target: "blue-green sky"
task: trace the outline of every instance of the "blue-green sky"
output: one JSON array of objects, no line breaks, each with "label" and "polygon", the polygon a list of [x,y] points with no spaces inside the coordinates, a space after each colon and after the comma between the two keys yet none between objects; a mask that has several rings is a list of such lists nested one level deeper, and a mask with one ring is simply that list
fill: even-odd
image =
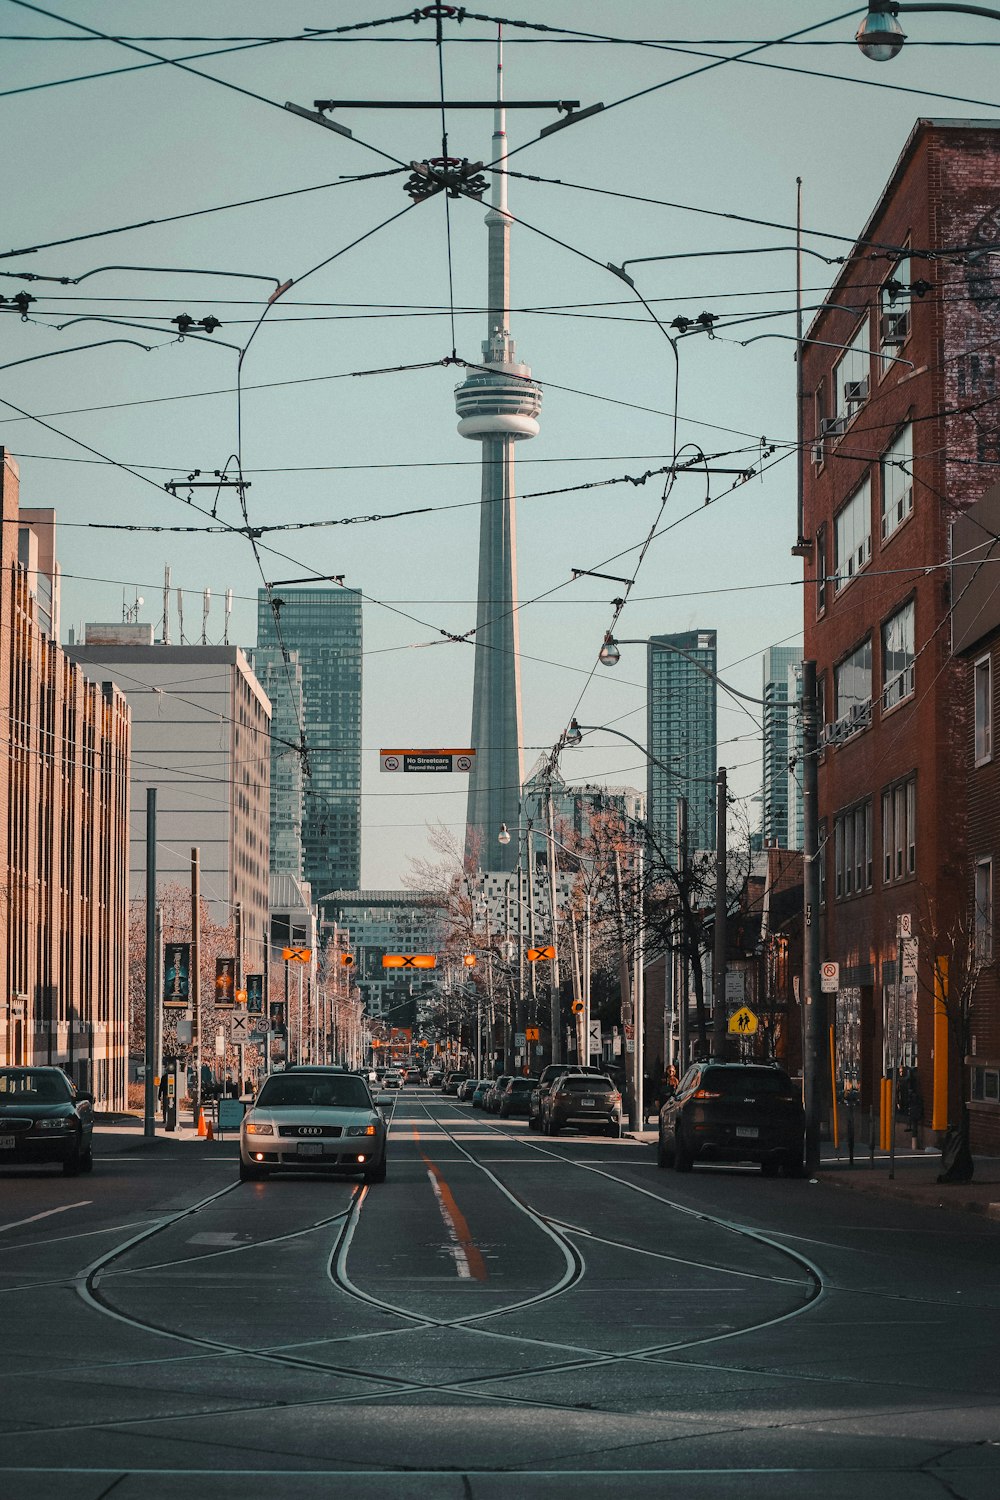
[{"label": "blue-green sky", "polygon": [[[628,575],[661,503],[663,479],[528,499],[529,494],[657,469],[673,454],[674,362],[665,338],[606,262],[693,251],[693,257],[633,268],[638,287],[661,316],[784,314],[680,346],[678,438],[733,468],[758,463],[760,440],[795,442],[793,343],[776,337],[741,347],[734,339],[794,330],[794,260],[788,231],[690,211],[698,208],[790,225],[800,176],[806,228],[849,237],[860,231],[918,115],[996,118],[999,23],[959,16],[906,17],[911,40],[894,63],[868,64],[850,41],[864,7],[847,16],[815,0],[635,0],[612,7],[589,0],[529,0],[512,18],[681,45],[724,56],[813,24],[812,45],[785,45],[656,90],[521,150],[510,167],[551,179],[688,206],[672,207],[513,178],[510,210],[564,246],[524,226],[513,230],[513,334],[545,391],[541,436],[518,451],[519,547],[526,770],[578,709],[580,721],[644,736],[645,654],[626,646],[620,667],[587,680],[619,587],[571,575],[574,568]],[[452,351],[445,203],[435,198],[293,287],[267,318],[245,359],[241,449],[253,524],[364,516],[427,506],[465,506],[404,519],[271,536],[260,560],[269,580],[319,570],[365,591],[363,882],[393,887],[425,848],[427,822],[464,823],[464,779],[379,777],[378,747],[467,743],[473,648],[445,641],[475,624],[478,449],[457,437],[449,367],[355,377],[351,372],[440,361]],[[206,271],[108,271],[75,287],[2,278],[1,293],[32,292],[29,322],[7,315],[1,363],[115,336],[104,323],[53,326],[85,313],[134,318],[162,331],[123,331],[153,349],[117,345],[7,370],[0,395],[75,440],[0,408],[0,440],[20,459],[23,503],[58,509],[64,628],[114,618],[141,593],[140,617],[159,627],[164,563],[185,591],[185,635],[200,637],[202,589],[212,589],[209,639],[222,639],[224,590],[236,593],[229,639],[252,644],[259,570],[245,538],[82,529],[90,523],[202,524],[180,501],[78,447],[81,442],[157,481],[223,468],[238,446],[234,351],[171,338],[174,314],[219,317],[216,339],[245,344],[269,285],[208,273],[234,271],[294,280],[407,205],[404,172],[6,258],[0,269],[72,278],[107,264]],[[343,40],[256,46],[192,64],[259,99],[162,65],[57,87],[31,87],[145,61],[110,41],[77,39],[71,21],[127,37],[264,37],[381,18],[373,0],[271,4],[247,0],[75,0],[44,15],[0,0],[0,103],[4,127],[2,249],[15,249],[384,170],[440,153],[440,119],[432,112],[339,111],[355,142],[271,106],[330,97],[436,99],[440,79],[431,22],[402,21]],[[765,474],[724,495],[729,479],[693,474],[676,480],[661,521],[678,523],[649,548],[618,631],[625,638],[702,627],[718,629],[721,674],[745,691],[759,690],[762,651],[801,634],[801,563],[789,556],[795,537],[795,459],[780,445]],[[704,63],[660,47],[576,41],[506,28],[507,97],[613,102]],[[486,238],[481,207],[464,199],[450,204],[456,350],[473,361],[481,354]],[[445,24],[444,81],[451,99],[492,98],[494,59],[489,23]],[[761,748],[754,720],[722,698],[719,753],[740,796],[759,789]],[[600,734],[563,761],[568,777],[644,784],[642,756]],[[450,155],[489,160],[490,115],[455,111],[448,118]],[[532,140],[554,112],[510,112],[510,149]],[[174,58],[236,43],[168,40],[135,43]],[[806,259],[806,305],[820,301],[833,269]],[[807,246],[835,256],[847,245],[810,235]],[[233,491],[225,492],[219,516],[240,521]]]}]

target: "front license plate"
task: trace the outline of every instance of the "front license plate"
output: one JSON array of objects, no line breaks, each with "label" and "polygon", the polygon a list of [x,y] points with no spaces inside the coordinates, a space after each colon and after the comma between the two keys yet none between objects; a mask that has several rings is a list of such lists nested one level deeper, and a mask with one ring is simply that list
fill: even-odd
[{"label": "front license plate", "polygon": [[321,1142],[299,1142],[297,1148],[298,1155],[303,1156],[318,1156],[322,1154],[323,1148]]},{"label": "front license plate", "polygon": [[738,1138],[742,1138],[757,1139],[759,1135],[759,1131],[757,1127],[736,1127],[735,1133]]},{"label": "front license plate", "polygon": [[15,1137],[12,1135],[0,1135],[0,1150],[11,1150],[15,1149]]}]

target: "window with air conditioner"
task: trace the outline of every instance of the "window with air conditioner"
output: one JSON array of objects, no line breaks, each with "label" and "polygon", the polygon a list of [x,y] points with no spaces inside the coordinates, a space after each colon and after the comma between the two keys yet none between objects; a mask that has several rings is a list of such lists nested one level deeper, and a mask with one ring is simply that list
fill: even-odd
[{"label": "window with air conditioner", "polygon": [[908,423],[897,435],[882,457],[880,464],[881,496],[881,534],[884,542],[913,510],[913,466],[912,427]]},{"label": "window with air conditioner", "polygon": [[871,483],[867,476],[861,486],[835,517],[834,526],[835,554],[835,593],[842,588],[871,560]]},{"label": "window with air conditioner", "polygon": [[882,629],[883,687],[882,702],[883,710],[887,711],[914,693],[915,650],[914,641],[915,618],[914,601],[911,599],[885,623]]},{"label": "window with air conditioner", "polygon": [[879,342],[881,353],[881,370],[883,374],[896,361],[893,357],[909,337],[911,325],[911,307],[912,295],[910,290],[911,272],[909,257],[905,257],[896,263],[891,274],[882,285],[879,296]]},{"label": "window with air conditioner", "polygon": [[847,345],[843,354],[834,367],[834,422],[841,422],[840,432],[844,430],[847,423],[868,397],[871,359],[869,321],[867,315]]},{"label": "window with air conditioner", "polygon": [[870,636],[848,656],[836,666],[834,676],[835,704],[834,718],[838,722],[859,728],[864,726],[870,715],[872,688],[872,647]]},{"label": "window with air conditioner", "polygon": [[975,661],[973,671],[974,724],[974,752],[976,765],[984,764],[992,758],[992,672],[990,656],[986,655]]}]

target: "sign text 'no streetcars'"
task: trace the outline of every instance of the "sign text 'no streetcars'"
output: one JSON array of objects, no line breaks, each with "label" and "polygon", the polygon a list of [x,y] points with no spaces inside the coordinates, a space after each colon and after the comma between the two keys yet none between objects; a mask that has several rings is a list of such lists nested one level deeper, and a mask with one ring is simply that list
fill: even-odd
[{"label": "sign text 'no streetcars'", "polygon": [[411,772],[436,773],[467,772],[471,770],[476,753],[475,749],[380,749],[380,768],[382,772],[399,773]]}]

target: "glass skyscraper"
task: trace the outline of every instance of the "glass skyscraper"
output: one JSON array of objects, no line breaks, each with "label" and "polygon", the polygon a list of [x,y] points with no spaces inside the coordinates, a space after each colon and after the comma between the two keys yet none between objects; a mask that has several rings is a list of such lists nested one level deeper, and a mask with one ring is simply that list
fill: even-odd
[{"label": "glass skyscraper", "polygon": [[716,701],[717,635],[712,629],[649,637],[647,652],[647,744],[650,756],[647,775],[647,816],[652,844],[669,866],[677,866],[677,798],[687,799],[688,858],[698,851],[716,847],[717,707]]},{"label": "glass skyscraper", "polygon": [[780,848],[802,848],[802,805],[795,776],[801,776],[801,721],[797,705],[800,691],[802,648],[800,644],[768,648],[763,657],[763,731],[762,834],[765,842]]},{"label": "glass skyscraper", "polygon": [[255,673],[272,705],[270,756],[270,873],[289,875],[300,881],[304,878],[303,849],[304,779],[302,758],[299,752],[299,725],[303,723],[302,670],[295,650],[284,653],[277,647],[259,646],[250,654]]},{"label": "glass skyscraper", "polygon": [[362,599],[358,590],[297,586],[269,594],[258,590],[258,646],[296,653],[301,674],[302,725],[308,754],[303,768],[303,872],[317,901],[332,890],[357,889],[360,883],[360,856]]}]

